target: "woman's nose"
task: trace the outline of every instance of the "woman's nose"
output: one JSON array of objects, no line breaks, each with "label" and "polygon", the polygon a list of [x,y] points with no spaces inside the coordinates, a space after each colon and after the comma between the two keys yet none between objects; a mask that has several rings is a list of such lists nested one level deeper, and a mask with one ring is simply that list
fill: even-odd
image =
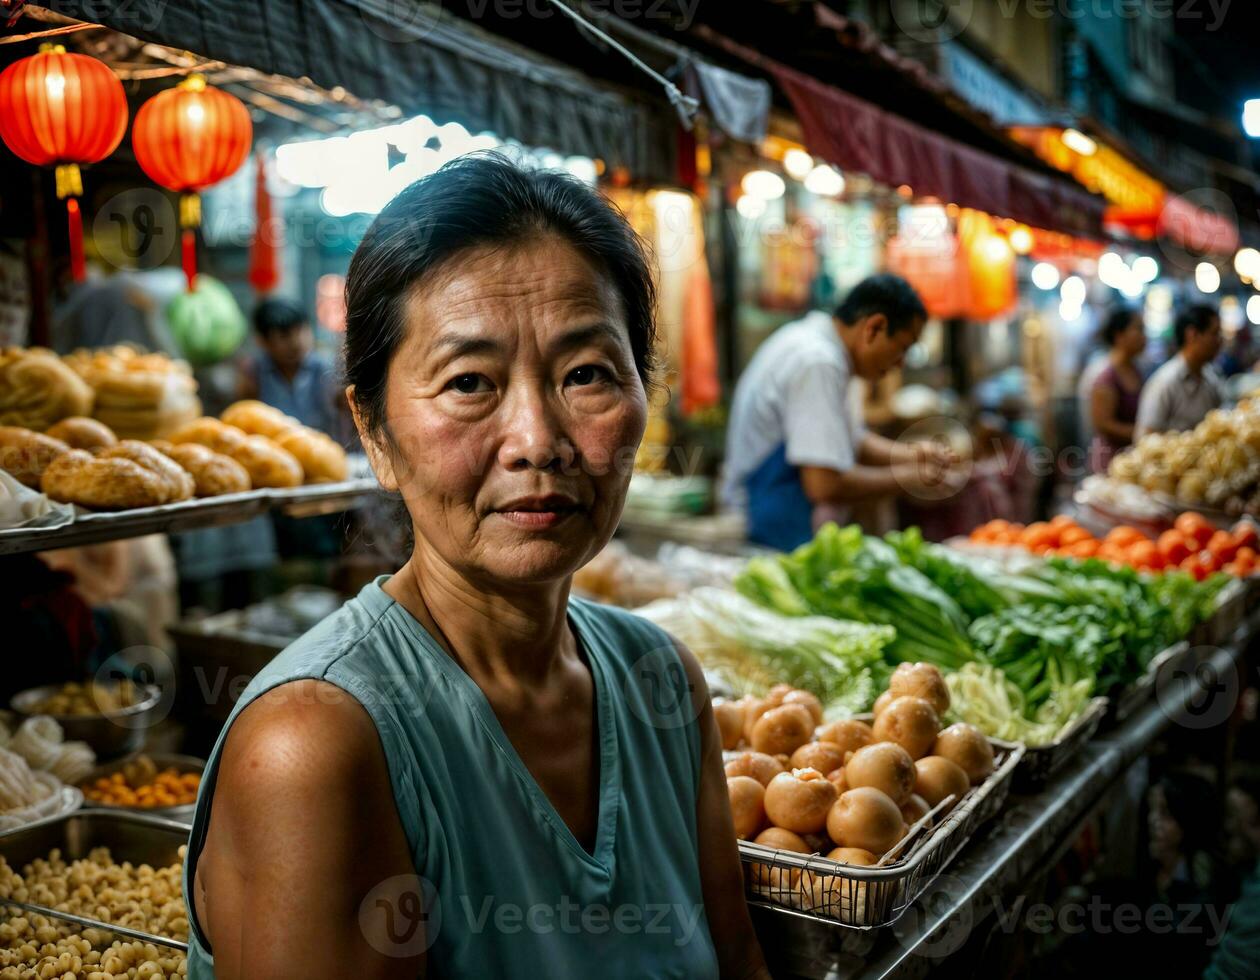
[{"label": "woman's nose", "polygon": [[532,468],[564,470],[572,466],[576,458],[576,449],[546,399],[539,394],[516,398],[507,406],[508,412],[504,422],[507,432],[499,451],[500,464],[510,469]]}]

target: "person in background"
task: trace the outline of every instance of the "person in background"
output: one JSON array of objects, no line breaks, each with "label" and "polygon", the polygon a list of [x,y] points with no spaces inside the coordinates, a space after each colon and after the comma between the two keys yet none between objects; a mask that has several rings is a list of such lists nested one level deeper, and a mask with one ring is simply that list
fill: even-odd
[{"label": "person in background", "polygon": [[336,373],[331,359],[314,349],[314,338],[307,314],[293,301],[270,297],[260,302],[254,313],[254,326],[261,353],[249,363],[243,373],[239,397],[258,399],[297,419],[302,424],[328,434],[335,432],[335,417],[338,405],[345,402],[337,383]]},{"label": "person in background", "polygon": [[1140,397],[1134,439],[1151,432],[1182,431],[1194,428],[1211,410],[1221,407],[1225,399],[1223,383],[1211,364],[1221,349],[1221,325],[1218,311],[1210,306],[1201,305],[1191,307],[1180,314],[1174,323],[1174,341],[1179,351],[1149,377]]},{"label": "person in background", "polygon": [[1103,327],[1102,338],[1108,349],[1105,366],[1096,377],[1090,393],[1090,416],[1094,435],[1090,444],[1089,463],[1092,473],[1105,472],[1115,454],[1132,443],[1143,381],[1136,362],[1146,347],[1145,325],[1140,313],[1128,308],[1121,308],[1110,314]]},{"label": "person in background", "polygon": [[736,386],[727,438],[727,473],[722,495],[728,504],[746,511],[750,541],[787,551],[809,540],[818,526],[827,520],[846,521],[853,502],[939,488],[948,476],[952,455],[938,445],[897,443],[867,431],[849,393],[855,376],[875,382],[899,365],[924,328],[927,316],[922,300],[905,280],[893,275],[877,275],[858,284],[832,314],[817,310],[779,329],[761,345]]}]

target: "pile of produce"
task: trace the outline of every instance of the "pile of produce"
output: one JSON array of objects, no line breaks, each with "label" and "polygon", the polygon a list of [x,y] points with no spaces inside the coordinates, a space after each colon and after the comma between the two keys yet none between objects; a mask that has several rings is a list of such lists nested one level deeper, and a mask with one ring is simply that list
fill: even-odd
[{"label": "pile of produce", "polygon": [[117,713],[141,703],[142,693],[130,680],[122,679],[115,683],[104,683],[89,681],[85,683],[71,682],[65,683],[54,693],[29,709],[30,713],[66,717],[84,717]]},{"label": "pile of produce", "polygon": [[1146,434],[1130,449],[1117,455],[1110,464],[1108,475],[1113,479],[1138,485],[1151,492],[1164,495],[1186,505],[1218,508],[1233,516],[1260,514],[1260,396],[1242,399],[1235,409],[1211,411],[1192,431]]},{"label": "pile of produce", "polygon": [[892,628],[818,616],[786,616],[766,608],[737,593],[725,589],[702,587],[673,599],[658,600],[636,611],[656,623],[690,648],[707,668],[740,694],[762,691],[783,680],[816,696],[828,717],[844,717],[867,710],[885,676],[883,651],[896,635]]},{"label": "pile of produce", "polygon": [[1237,577],[1247,577],[1256,573],[1258,540],[1256,525],[1248,520],[1240,520],[1229,530],[1218,530],[1198,512],[1188,511],[1177,517],[1173,528],[1153,539],[1137,528],[1125,525],[1114,527],[1101,540],[1064,514],[1046,522],[1036,522],[1027,526],[998,519],[977,527],[970,535],[970,541],[979,545],[1023,548],[1037,555],[1054,555],[1082,559],[1097,558],[1145,572],[1158,573],[1178,568],[1201,580],[1218,571]]},{"label": "pile of produce", "polygon": [[166,808],[195,803],[201,777],[195,772],[182,774],[170,767],[160,770],[150,757],[142,755],[129,762],[119,771],[84,784],[81,788],[86,798],[96,802],[119,806],[146,809]]},{"label": "pile of produce", "polygon": [[[984,558],[924,542],[915,528],[880,539],[864,537],[859,528],[828,525],[810,542],[789,555],[753,559],[734,584],[742,594],[787,616],[827,616],[892,626],[897,637],[884,648],[889,663],[923,661],[944,670],[958,702],[953,714],[991,735],[1039,745],[1050,741],[1086,709],[1092,696],[1111,693],[1139,679],[1159,652],[1185,637],[1196,624],[1211,615],[1225,577],[1175,569],[1159,575],[1140,574],[1135,568],[1100,560],[1050,557],[1015,575]],[[1204,534],[1192,515],[1176,533]],[[1062,521],[1044,526],[1058,537],[1074,528]]]},{"label": "pile of produce", "polygon": [[[715,711],[726,750],[745,750],[730,756],[725,767],[736,836],[768,847],[805,855],[819,855],[839,865],[876,865],[934,810],[941,817],[991,774],[995,763],[992,746],[978,730],[966,724],[942,725],[951,698],[940,671],[928,664],[902,664],[893,672],[872,723],[849,719],[822,724],[821,707],[812,695],[780,684],[762,698],[746,697],[737,701],[715,700]],[[861,899],[830,874],[756,864],[750,869],[753,891],[795,907],[848,920],[859,916]],[[899,851],[888,863],[907,857]]]}]

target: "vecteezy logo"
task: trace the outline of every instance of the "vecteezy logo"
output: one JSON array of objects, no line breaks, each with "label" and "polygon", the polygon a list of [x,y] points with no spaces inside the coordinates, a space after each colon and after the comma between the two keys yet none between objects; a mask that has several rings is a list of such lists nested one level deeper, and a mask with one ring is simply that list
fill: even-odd
[{"label": "vecteezy logo", "polygon": [[432,946],[441,926],[441,909],[436,890],[428,880],[415,875],[398,875],[385,880],[370,891],[361,902],[359,912],[360,929],[371,947],[382,954],[394,958],[406,958],[418,956]]},{"label": "vecteezy logo", "polygon": [[966,889],[957,877],[941,874],[928,885],[920,896],[892,926],[894,935],[902,946],[920,956],[935,959],[946,958],[961,949],[971,932],[973,921],[973,912],[970,904],[957,902],[956,897],[964,894]]},{"label": "vecteezy logo", "polygon": [[894,22],[903,33],[914,40],[924,43],[941,43],[959,36],[969,25],[973,15],[973,0],[893,0],[891,11]]},{"label": "vecteezy logo", "polygon": [[435,30],[446,15],[440,0],[368,0],[357,5],[360,17],[368,30],[390,43],[407,43],[422,40]]},{"label": "vecteezy logo", "polygon": [[167,195],[151,187],[137,187],[112,196],[97,209],[93,222],[93,238],[102,260],[116,268],[137,266],[154,267],[164,264],[172,255],[179,237],[175,209]]},{"label": "vecteezy logo", "polygon": [[107,659],[95,673],[93,680],[99,690],[121,690],[124,683],[134,685],[135,702],[118,707],[114,705],[98,705],[98,709],[114,724],[129,730],[148,729],[164,720],[173,708],[176,696],[175,667],[171,657],[162,649],[149,646],[134,646],[123,649]]},{"label": "vecteezy logo", "polygon": [[1214,727],[1226,721],[1234,711],[1240,697],[1241,683],[1237,666],[1232,660],[1222,670],[1211,657],[1218,651],[1214,646],[1191,649],[1186,661],[1193,666],[1167,665],[1156,674],[1155,694],[1160,709],[1173,723],[1189,729],[1200,730]]},{"label": "vecteezy logo", "polygon": [[627,678],[628,698],[632,711],[643,721],[655,728],[673,728],[685,726],[698,718],[699,707],[693,686],[674,648],[661,647],[644,654],[631,668]]}]

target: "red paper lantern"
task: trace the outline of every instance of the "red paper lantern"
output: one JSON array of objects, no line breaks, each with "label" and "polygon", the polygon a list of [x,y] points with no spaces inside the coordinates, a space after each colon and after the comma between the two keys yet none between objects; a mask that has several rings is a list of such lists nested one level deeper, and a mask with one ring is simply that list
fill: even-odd
[{"label": "red paper lantern", "polygon": [[195,228],[200,222],[200,191],[228,177],[240,167],[249,153],[252,140],[252,124],[246,107],[239,99],[221,90],[206,86],[203,76],[193,74],[176,87],[159,93],[144,103],[137,112],[131,140],[137,161],[146,174],[160,186],[181,193],[180,219],[183,230],[183,266],[191,291],[195,274]]},{"label": "red paper lantern", "polygon": [[112,153],[122,139],[129,114],[122,84],[109,67],[92,57],[68,52],[60,45],[44,44],[37,54],[18,60],[0,73],[0,136],[11,151],[26,162],[39,166],[55,166],[58,199],[67,199],[72,270],[75,281],[84,279],[81,216],[76,197],[83,192],[79,165],[97,162]]}]

